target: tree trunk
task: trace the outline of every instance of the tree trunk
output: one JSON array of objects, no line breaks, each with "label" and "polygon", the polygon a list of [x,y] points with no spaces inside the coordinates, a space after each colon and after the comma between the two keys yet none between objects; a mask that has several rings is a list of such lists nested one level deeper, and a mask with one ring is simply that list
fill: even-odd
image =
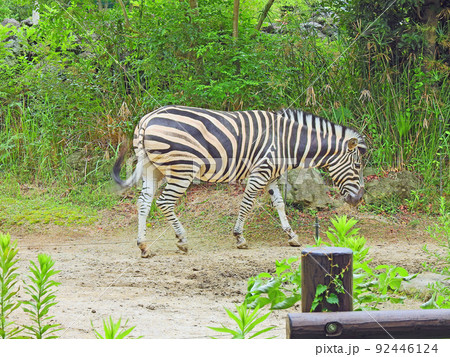
[{"label": "tree trunk", "polygon": [[238,32],[239,14],[239,10],[240,0],[234,0],[233,17],[233,33],[232,35],[235,40],[239,39],[238,38]]},{"label": "tree trunk", "polygon": [[[233,17],[233,27],[232,38],[233,36],[235,50],[237,51],[237,43],[239,32],[238,34],[239,14],[239,10],[240,0],[234,0]],[[240,70],[241,68],[239,59],[238,58],[235,62],[234,60],[234,64],[236,67],[236,74],[240,74]]]},{"label": "tree trunk", "polygon": [[117,0],[118,3],[122,10],[124,18],[125,26],[125,28],[129,29],[130,27],[129,19],[127,13],[126,8],[122,0]]},{"label": "tree trunk", "polygon": [[422,21],[426,26],[425,37],[427,44],[427,54],[430,55],[434,60],[436,57],[436,30],[439,22],[438,15],[442,9],[440,0],[425,0],[425,1],[422,7],[423,13],[423,17]]},{"label": "tree trunk", "polygon": [[256,28],[256,30],[260,30],[265,19],[266,18],[269,11],[275,0],[268,0],[268,1],[261,15],[257,25]]},{"label": "tree trunk", "polygon": [[189,0],[190,7],[192,11],[192,13],[194,16],[198,16],[198,1],[196,0]]}]

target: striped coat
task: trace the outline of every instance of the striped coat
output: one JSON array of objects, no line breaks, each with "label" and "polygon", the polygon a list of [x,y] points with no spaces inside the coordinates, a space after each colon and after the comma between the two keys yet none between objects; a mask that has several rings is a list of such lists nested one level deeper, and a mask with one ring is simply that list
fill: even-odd
[{"label": "striped coat", "polygon": [[120,186],[128,187],[143,179],[143,190],[138,201],[139,211],[138,244],[144,257],[151,255],[145,243],[145,221],[156,190],[162,178],[166,177],[167,185],[156,202],[174,228],[178,240],[177,247],[187,252],[186,232],[174,213],[174,206],[179,197],[184,193],[194,178],[210,182],[230,182],[248,179],[234,231],[238,248],[248,247],[243,233],[243,224],[252,206],[257,193],[267,185],[273,203],[278,212],[283,230],[289,235],[289,244],[298,246],[297,236],[292,230],[286,218],[283,202],[276,181],[285,171],[295,168],[324,167],[328,169],[333,180],[338,186],[346,201],[353,204],[360,200],[364,191],[361,173],[361,155],[367,150],[362,136],[355,131],[307,113],[295,110],[287,110],[278,112],[258,111],[226,112],[177,106],[165,106],[143,117],[135,129],[133,144],[138,162],[132,176],[123,182],[119,176],[123,155],[118,158],[113,171],[113,177]]}]

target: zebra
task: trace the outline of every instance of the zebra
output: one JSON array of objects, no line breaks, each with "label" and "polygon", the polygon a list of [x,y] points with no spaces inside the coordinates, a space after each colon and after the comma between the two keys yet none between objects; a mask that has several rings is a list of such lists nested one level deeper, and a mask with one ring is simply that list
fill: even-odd
[{"label": "zebra", "polygon": [[155,202],[175,231],[178,248],[184,252],[188,251],[186,231],[174,213],[174,207],[177,201],[186,191],[194,179],[210,182],[235,182],[248,179],[233,231],[238,248],[248,248],[247,242],[243,235],[244,222],[252,207],[257,193],[267,186],[273,206],[277,210],[283,231],[287,233],[289,245],[296,247],[300,244],[286,217],[284,202],[276,180],[289,169],[319,167],[327,169],[333,181],[338,187],[346,202],[355,205],[362,199],[364,188],[361,165],[361,158],[367,149],[363,136],[353,129],[332,123],[325,119],[300,110],[288,109],[275,112],[256,110],[228,112],[207,109],[170,105],[158,109],[142,117],[134,132],[133,145],[137,161],[136,167],[131,176],[124,180],[119,177],[125,154],[122,150],[113,167],[112,178],[123,189],[136,185],[142,177],[142,190],[138,199],[138,231],[137,244],[144,259],[153,255],[146,242],[146,221],[156,191],[165,177],[167,184]]}]

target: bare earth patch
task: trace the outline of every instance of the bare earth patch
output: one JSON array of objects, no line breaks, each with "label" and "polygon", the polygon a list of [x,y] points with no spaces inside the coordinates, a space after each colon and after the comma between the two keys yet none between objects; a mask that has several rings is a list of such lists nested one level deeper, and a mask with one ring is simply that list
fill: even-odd
[{"label": "bare earth patch", "polygon": [[[137,326],[132,335],[148,338],[204,338],[218,335],[206,326],[233,326],[222,307],[234,310],[234,304],[240,304],[245,296],[247,279],[262,272],[273,272],[275,261],[300,254],[302,248],[313,244],[312,216],[300,216],[297,230],[302,247],[294,248],[288,246],[287,238],[268,212],[268,220],[262,215],[267,209],[260,205],[255,208],[260,214],[250,219],[247,229],[250,250],[237,250],[231,232],[237,208],[238,196],[233,208],[226,206],[231,197],[208,190],[200,194],[193,189],[186,200],[190,203],[179,212],[188,232],[190,249],[188,254],[178,253],[172,229],[158,219],[149,225],[148,239],[157,255],[149,259],[142,259],[136,244],[136,214],[134,206],[125,204],[113,212],[105,213],[103,222],[88,228],[68,228],[49,226],[30,232],[9,230],[13,239],[18,239],[20,262],[20,272],[25,273],[30,259],[35,260],[39,252],[49,253],[56,262],[56,267],[60,272],[55,279],[61,283],[56,294],[58,303],[53,309],[54,321],[61,324],[64,329],[61,333],[63,338],[94,338],[90,322],[98,329],[101,325],[101,319],[110,316],[129,320],[129,324]],[[374,264],[393,264],[407,268],[410,273],[420,272],[425,258],[421,248],[425,242],[433,246],[424,229],[426,223],[408,224],[400,219],[395,222],[366,214],[354,214],[360,221],[361,234],[367,238]],[[277,325],[272,335],[285,338],[285,319],[288,312],[301,311],[298,305],[287,311],[274,311],[264,326]],[[408,299],[404,305],[386,306],[391,309],[416,309],[421,302]],[[20,315],[17,322],[26,322],[25,317]],[[204,211],[211,213],[212,217],[206,218]]]}]

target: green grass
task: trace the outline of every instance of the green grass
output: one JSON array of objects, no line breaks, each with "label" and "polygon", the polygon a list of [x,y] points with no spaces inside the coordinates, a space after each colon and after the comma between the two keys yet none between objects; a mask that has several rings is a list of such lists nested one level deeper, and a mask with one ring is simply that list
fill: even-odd
[{"label": "green grass", "polygon": [[46,224],[50,223],[63,226],[82,225],[87,225],[95,223],[98,219],[98,213],[91,208],[78,206],[69,202],[61,202],[53,201],[51,196],[43,197],[24,197],[16,198],[6,197],[1,195],[0,210],[1,216],[0,221],[3,227],[10,227],[15,225],[20,226],[26,224],[35,224],[39,223]]},{"label": "green grass", "polygon": [[104,192],[104,198],[100,199],[100,191],[87,187],[76,190],[71,190],[67,187],[56,187],[50,186],[43,188],[38,186],[28,186],[20,185],[11,179],[1,180],[0,197],[0,224],[2,228],[9,228],[14,226],[18,226],[40,224],[51,224],[63,226],[91,225],[98,221],[99,217],[99,207],[106,208],[110,207],[121,198],[118,196],[114,196],[110,193]]}]

